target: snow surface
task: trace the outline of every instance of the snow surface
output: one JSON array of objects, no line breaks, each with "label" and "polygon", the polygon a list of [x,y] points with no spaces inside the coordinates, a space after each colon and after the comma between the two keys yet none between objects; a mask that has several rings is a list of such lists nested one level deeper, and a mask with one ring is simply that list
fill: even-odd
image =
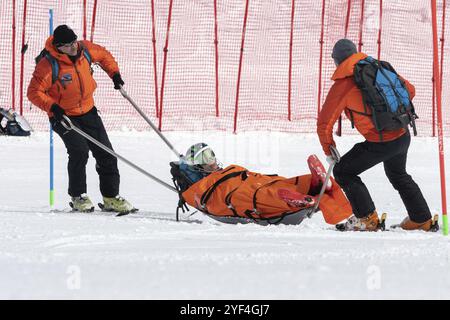
[{"label": "snow surface", "polygon": [[[65,149],[59,137],[55,137],[55,168],[56,212],[49,212],[48,202],[49,168],[48,133],[34,133],[31,138],[0,137],[0,147],[2,151],[0,197],[0,299],[82,298],[207,299],[275,299],[346,298],[369,299],[394,298],[450,298],[450,268],[449,240],[440,233],[410,232],[401,231],[370,233],[339,233],[324,222],[320,214],[296,226],[224,225],[198,213],[190,217],[185,215],[182,222],[175,222],[176,195],[121,162],[121,194],[140,209],[139,213],[122,217],[99,212],[84,214],[68,212],[66,161]],[[324,161],[324,157],[315,135],[252,132],[235,135],[221,132],[171,133],[165,135],[183,154],[190,144],[202,141],[210,144],[224,164],[236,163],[255,171],[291,176],[308,173],[306,157],[315,152]],[[170,183],[168,162],[175,157],[154,133],[125,131],[109,134],[115,150],[157,176]],[[441,204],[437,138],[413,138],[408,167],[416,182],[420,185],[433,213],[440,213]],[[405,210],[398,195],[385,177],[382,166],[378,166],[362,175],[380,212],[388,212],[388,225],[398,223],[405,215]],[[88,192],[93,202],[99,202],[98,179],[91,156],[88,166]],[[363,138],[356,135],[335,139],[342,154]]]}]

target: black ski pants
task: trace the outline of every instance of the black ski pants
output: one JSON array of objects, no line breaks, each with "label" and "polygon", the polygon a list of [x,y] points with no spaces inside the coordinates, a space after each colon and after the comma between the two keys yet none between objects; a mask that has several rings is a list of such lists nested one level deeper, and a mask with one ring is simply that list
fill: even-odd
[{"label": "black ski pants", "polygon": [[355,216],[359,218],[365,217],[375,211],[375,206],[367,188],[359,176],[363,172],[376,165],[383,162],[385,173],[393,187],[397,190],[407,210],[407,212],[411,220],[418,223],[424,222],[431,218],[431,213],[419,187],[412,178],[406,171],[407,154],[411,139],[409,132],[407,132],[395,140],[387,142],[372,142],[366,141],[356,144],[349,152],[344,155],[334,168],[334,175],[336,180],[342,188],[351,204]]},{"label": "black ski pants", "polygon": [[[90,150],[96,161],[96,170],[99,176],[101,194],[106,197],[114,197],[119,194],[120,177],[116,158],[83,137],[73,130],[67,131],[61,124],[53,118],[50,119],[53,129],[62,139],[66,147],[68,155],[68,167],[69,183],[68,192],[70,196],[75,197],[87,192],[86,177],[86,166],[89,155]],[[87,113],[80,116],[71,116],[69,117],[73,124],[95,139],[111,149],[112,147],[100,116],[98,115],[96,106]]]}]

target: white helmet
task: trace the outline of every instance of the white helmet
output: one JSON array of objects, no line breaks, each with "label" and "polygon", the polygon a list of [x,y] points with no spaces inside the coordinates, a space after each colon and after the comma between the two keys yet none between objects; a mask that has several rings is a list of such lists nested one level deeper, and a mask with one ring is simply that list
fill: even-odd
[{"label": "white helmet", "polygon": [[216,171],[220,169],[220,167],[218,163],[213,150],[205,143],[197,143],[188,148],[185,158],[186,162],[190,165],[197,169],[202,171],[211,172]]}]

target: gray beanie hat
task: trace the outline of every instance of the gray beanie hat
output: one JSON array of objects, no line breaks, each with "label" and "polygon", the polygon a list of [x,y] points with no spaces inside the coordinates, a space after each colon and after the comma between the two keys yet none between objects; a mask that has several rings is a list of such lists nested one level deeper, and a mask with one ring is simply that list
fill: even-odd
[{"label": "gray beanie hat", "polygon": [[341,63],[353,54],[358,52],[355,44],[350,40],[346,39],[339,39],[341,40],[337,41],[333,48],[332,55],[332,57],[337,65]]}]

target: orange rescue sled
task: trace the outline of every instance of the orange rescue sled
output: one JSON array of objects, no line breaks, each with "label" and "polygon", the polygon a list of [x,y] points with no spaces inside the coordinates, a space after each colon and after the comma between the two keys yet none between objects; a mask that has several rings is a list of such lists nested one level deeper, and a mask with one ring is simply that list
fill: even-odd
[{"label": "orange rescue sled", "polygon": [[[180,173],[178,162],[170,162],[175,185],[180,192],[180,199],[179,208],[186,203],[214,219],[226,223],[255,223],[263,225],[274,224],[300,224],[308,212],[312,210],[315,202],[301,208],[292,206],[279,197],[279,190],[284,189],[303,194],[309,194],[310,190],[311,174],[287,178],[275,175],[266,175],[252,172],[238,165],[231,165],[213,173],[189,186],[183,185],[177,177]],[[323,195],[318,207],[322,212],[326,222],[334,225],[349,217],[352,212],[351,206],[338,184],[332,178],[332,189]],[[315,199],[316,194],[310,194]]]}]

